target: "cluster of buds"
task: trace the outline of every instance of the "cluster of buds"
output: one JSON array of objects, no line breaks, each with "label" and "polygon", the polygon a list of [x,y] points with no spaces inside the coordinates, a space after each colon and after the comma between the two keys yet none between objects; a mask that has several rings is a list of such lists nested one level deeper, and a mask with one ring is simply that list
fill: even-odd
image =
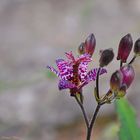
[{"label": "cluster of buds", "polygon": [[[132,64],[134,61],[136,57],[140,56],[140,38],[136,40],[133,51],[134,55],[130,62],[128,64],[127,62],[128,56],[129,56],[133,46],[133,42],[132,38],[130,34],[127,34],[120,40],[119,47],[118,51],[117,60],[120,60],[120,68],[113,73],[110,80],[110,89],[106,96],[107,97],[109,97],[110,101],[114,99],[124,97],[126,95],[127,91],[128,87],[129,88],[133,81],[135,76],[134,68],[133,68]],[[125,63],[124,65],[122,64]]]},{"label": "cluster of buds", "polygon": [[[120,41],[119,46],[118,52],[117,59],[118,61],[119,59],[122,63],[126,63],[126,62],[131,51],[133,46],[133,42],[132,38],[130,34],[125,35]],[[137,56],[140,56],[140,38],[138,38],[135,43],[134,46],[134,50],[133,48],[134,53],[134,57],[130,63],[132,63]]]},{"label": "cluster of buds", "polygon": [[65,89],[70,89],[70,93],[75,96],[77,93],[82,94],[82,88],[86,85],[91,81],[96,81],[95,93],[95,97],[98,103],[108,103],[115,99],[125,96],[128,88],[129,88],[133,80],[135,75],[134,70],[132,64],[136,58],[136,57],[140,56],[140,38],[135,42],[133,51],[134,55],[130,62],[128,64],[127,61],[128,57],[131,51],[133,46],[133,42],[132,38],[130,34],[125,35],[120,41],[118,49],[117,60],[121,61],[120,62],[120,68],[113,73],[110,79],[110,88],[106,94],[102,97],[99,96],[99,86],[98,84],[99,76],[107,72],[105,68],[113,59],[114,57],[114,53],[112,48],[105,49],[100,51],[99,68],[91,69],[88,73],[87,71],[88,63],[92,61],[92,56],[94,53],[96,44],[96,40],[94,34],[90,34],[85,40],[86,41],[82,42],[78,48],[79,55],[78,58],[75,58],[72,53],[73,52],[66,53],[66,56],[68,60],[60,59],[56,60],[56,65],[57,63],[58,70],[57,70],[50,66],[46,67],[51,70],[53,72],[60,78],[58,86],[60,90]]},{"label": "cluster of buds", "polygon": [[[79,54],[88,54],[92,57],[93,54],[95,49],[96,44],[96,40],[94,34],[90,34],[86,39],[85,42],[82,42],[79,47],[78,50]],[[109,48],[110,49],[102,50],[100,52],[100,58],[99,63],[100,61],[100,67],[102,67],[106,66],[113,60],[114,56],[113,49]]]},{"label": "cluster of buds", "polygon": [[[128,64],[127,62],[128,56],[129,56],[133,46],[133,42],[132,38],[130,34],[127,34],[121,39],[119,44],[117,58],[120,62],[120,68],[113,73],[110,79],[110,88],[106,94],[101,98],[100,99],[98,91],[97,87],[98,88],[96,84],[95,92],[95,96],[98,103],[105,103],[103,102],[110,103],[112,100],[117,99],[123,97],[126,95],[127,90],[130,86],[134,79],[135,75],[135,73],[132,64],[134,61],[136,57],[140,56],[140,38],[135,41],[133,52],[134,52],[134,56]],[[86,42],[81,43],[81,44],[78,49],[80,54],[88,53],[91,57],[92,56],[95,49],[96,41],[95,37],[92,33],[91,35],[89,35],[85,41]],[[108,49],[102,50],[100,51],[99,68],[107,66],[113,59],[114,57],[114,53],[112,48],[110,48]],[[98,80],[98,72],[97,75],[97,79],[95,80]],[[125,64],[123,66],[123,63],[127,63]]]},{"label": "cluster of buds", "polygon": [[90,34],[86,39],[85,42],[82,42],[79,47],[78,50],[79,54],[88,54],[92,57],[93,54],[95,49],[96,44],[96,40],[94,34]]}]

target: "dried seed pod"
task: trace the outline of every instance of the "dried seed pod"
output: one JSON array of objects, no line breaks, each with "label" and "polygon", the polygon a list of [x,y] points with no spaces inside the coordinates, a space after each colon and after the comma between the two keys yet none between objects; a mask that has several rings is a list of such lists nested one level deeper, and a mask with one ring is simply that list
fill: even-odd
[{"label": "dried seed pod", "polygon": [[113,60],[114,56],[113,48],[112,50],[111,48],[109,49],[104,50],[101,52],[101,56],[99,61],[100,65],[100,67],[102,67],[106,66]]},{"label": "dried seed pod", "polygon": [[136,40],[134,47],[134,53],[137,55],[135,56],[140,56],[140,38]]}]

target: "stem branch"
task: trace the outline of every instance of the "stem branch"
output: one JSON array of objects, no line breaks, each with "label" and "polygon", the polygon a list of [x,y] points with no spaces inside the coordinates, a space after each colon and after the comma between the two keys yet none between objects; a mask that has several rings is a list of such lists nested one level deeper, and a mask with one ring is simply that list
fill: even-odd
[{"label": "stem branch", "polygon": [[90,140],[92,129],[94,124],[97,117],[97,115],[101,106],[101,104],[98,104],[96,107],[95,111],[90,123],[88,130],[87,136],[87,140]]},{"label": "stem branch", "polygon": [[87,128],[89,127],[89,123],[85,110],[83,105],[79,100],[77,96],[76,95],[74,96],[77,102],[80,107],[83,114],[83,115]]},{"label": "stem branch", "polygon": [[120,63],[120,69],[123,65],[123,62],[121,60]]},{"label": "stem branch", "polygon": [[99,75],[101,67],[100,69],[100,66],[97,73],[96,82],[96,89],[98,100],[99,98]]},{"label": "stem branch", "polygon": [[132,64],[136,58],[136,56],[134,56],[129,63],[130,64]]}]

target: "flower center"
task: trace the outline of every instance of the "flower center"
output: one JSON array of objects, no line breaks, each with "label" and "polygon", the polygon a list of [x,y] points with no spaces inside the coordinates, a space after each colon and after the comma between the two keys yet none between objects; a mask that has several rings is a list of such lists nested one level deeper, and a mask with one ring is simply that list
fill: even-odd
[{"label": "flower center", "polygon": [[73,77],[72,81],[77,87],[79,85],[80,81],[78,71],[79,63],[77,63],[73,65]]}]

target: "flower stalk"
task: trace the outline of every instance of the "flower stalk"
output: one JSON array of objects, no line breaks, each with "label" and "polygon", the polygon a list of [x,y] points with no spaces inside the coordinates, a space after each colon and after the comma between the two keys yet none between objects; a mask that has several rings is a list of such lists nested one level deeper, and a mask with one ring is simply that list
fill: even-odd
[{"label": "flower stalk", "polygon": [[101,106],[100,104],[97,104],[96,108],[90,123],[88,130],[87,136],[87,140],[90,140],[93,127],[94,124],[98,114],[99,110]]},{"label": "flower stalk", "polygon": [[96,84],[96,94],[98,95],[96,95],[98,99],[100,99],[99,92],[99,78],[100,68],[99,68],[97,73]]},{"label": "flower stalk", "polygon": [[89,126],[89,121],[86,113],[83,105],[80,101],[76,95],[73,97],[75,98],[77,102],[80,107],[83,114],[83,115],[86,125],[87,129]]}]

